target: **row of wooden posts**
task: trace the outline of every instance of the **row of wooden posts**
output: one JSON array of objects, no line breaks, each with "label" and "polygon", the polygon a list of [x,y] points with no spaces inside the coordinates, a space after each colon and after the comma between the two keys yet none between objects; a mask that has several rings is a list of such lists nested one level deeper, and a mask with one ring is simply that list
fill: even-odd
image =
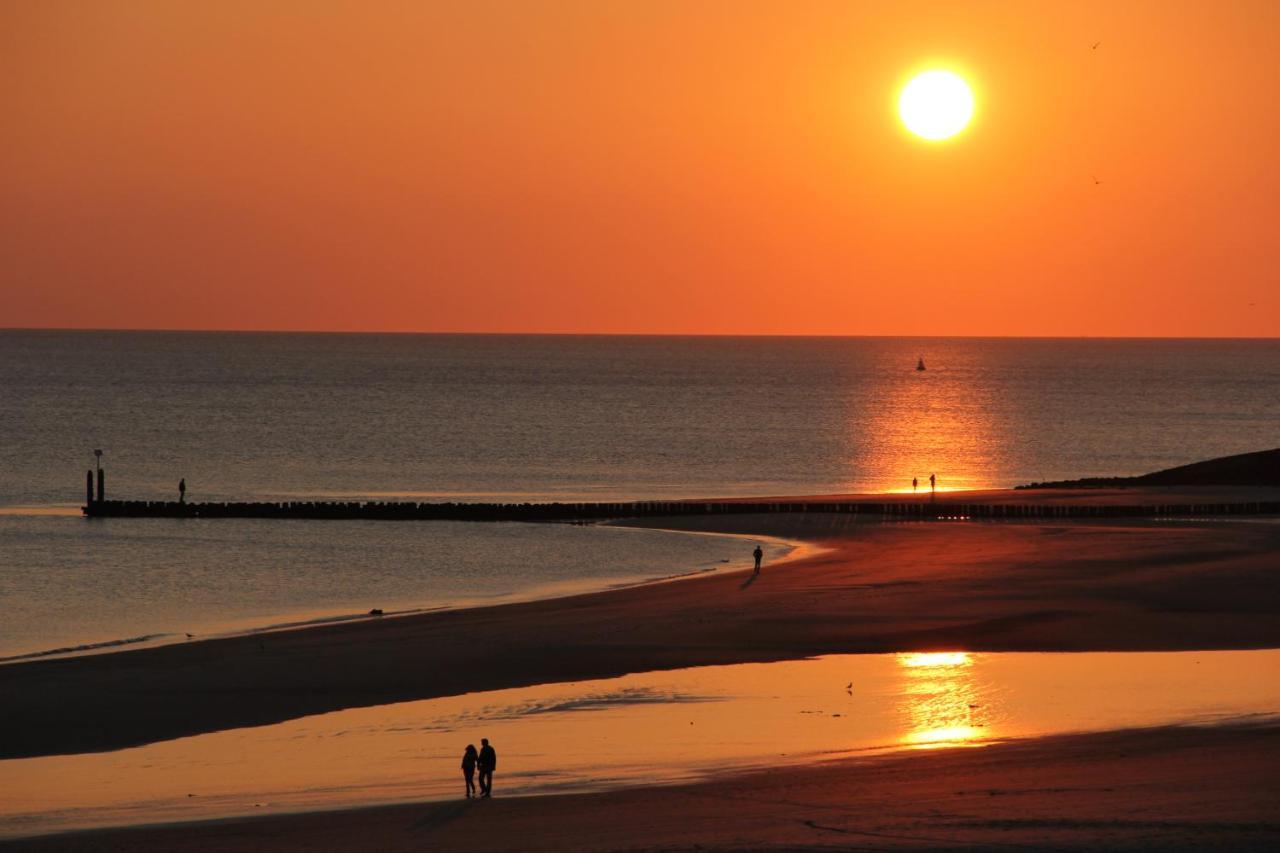
[{"label": "row of wooden posts", "polygon": [[545,503],[307,502],[239,502],[105,501],[104,474],[99,471],[96,500],[93,493],[93,471],[89,471],[85,515],[93,517],[232,518],[503,521],[589,521],[615,518],[770,513],[832,513],[930,520],[965,518],[992,519],[1040,518],[1138,518],[1264,515],[1280,513],[1279,501],[1170,504],[1076,504],[1002,503],[970,504],[922,500],[906,502],[828,501],[668,501]]}]

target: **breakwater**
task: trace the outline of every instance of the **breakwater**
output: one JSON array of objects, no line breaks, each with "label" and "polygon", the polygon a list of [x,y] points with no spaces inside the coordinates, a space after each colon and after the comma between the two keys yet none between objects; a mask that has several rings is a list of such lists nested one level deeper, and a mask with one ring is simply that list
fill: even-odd
[{"label": "breakwater", "polygon": [[830,513],[926,520],[1052,518],[1141,518],[1269,515],[1280,513],[1280,501],[1254,501],[1223,503],[1122,504],[962,503],[946,501],[663,501],[552,503],[438,503],[416,502],[202,502],[95,500],[82,507],[85,516],[125,518],[227,518],[341,520],[424,520],[566,522],[645,517],[778,513]]}]

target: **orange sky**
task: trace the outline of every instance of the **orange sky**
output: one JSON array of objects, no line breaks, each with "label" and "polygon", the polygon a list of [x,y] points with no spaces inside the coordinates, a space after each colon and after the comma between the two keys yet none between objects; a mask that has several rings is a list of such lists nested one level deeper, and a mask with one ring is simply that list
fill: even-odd
[{"label": "orange sky", "polygon": [[[339,2],[267,0],[77,2],[6,0],[0,14],[0,326],[74,327],[793,334],[1280,335],[1280,50],[1280,2],[1158,3],[663,2]],[[907,137],[892,108],[905,74],[934,59],[965,73],[978,92],[978,116],[961,138],[938,146]]]}]

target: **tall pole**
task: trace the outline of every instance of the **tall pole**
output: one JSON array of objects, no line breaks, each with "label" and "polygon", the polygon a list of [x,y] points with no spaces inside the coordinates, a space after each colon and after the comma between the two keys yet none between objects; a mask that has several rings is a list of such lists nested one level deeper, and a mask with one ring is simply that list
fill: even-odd
[{"label": "tall pole", "polygon": [[97,498],[98,502],[103,502],[105,497],[105,487],[103,474],[100,463],[103,452],[101,449],[94,449],[95,461],[95,465],[97,477]]}]

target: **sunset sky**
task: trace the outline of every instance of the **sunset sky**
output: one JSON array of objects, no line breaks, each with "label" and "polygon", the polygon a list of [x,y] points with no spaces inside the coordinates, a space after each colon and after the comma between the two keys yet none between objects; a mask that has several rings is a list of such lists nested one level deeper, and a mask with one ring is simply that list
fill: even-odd
[{"label": "sunset sky", "polygon": [[[1280,333],[1280,3],[1270,2],[673,2],[338,2],[266,0],[78,2],[7,0],[0,9],[0,327],[808,334],[1275,336]],[[972,85],[978,103],[972,125],[952,140],[930,144],[905,132],[894,101],[913,70],[951,68]]]}]

